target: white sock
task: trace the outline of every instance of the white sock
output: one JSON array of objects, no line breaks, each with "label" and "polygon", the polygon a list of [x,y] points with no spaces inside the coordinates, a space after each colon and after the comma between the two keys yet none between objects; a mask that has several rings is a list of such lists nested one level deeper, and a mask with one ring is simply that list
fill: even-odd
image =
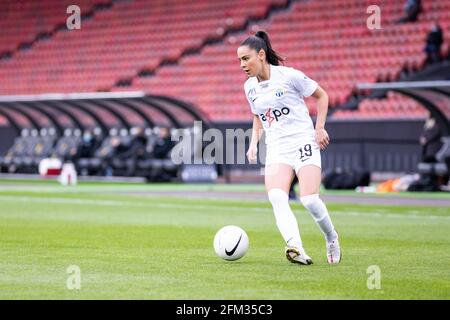
[{"label": "white sock", "polygon": [[310,213],[317,224],[321,230],[325,237],[327,242],[331,242],[337,238],[337,234],[335,230],[326,207],[322,200],[320,199],[318,194],[314,194],[312,195],[304,196],[300,198],[303,205]]},{"label": "white sock", "polygon": [[288,194],[281,189],[275,188],[268,191],[268,196],[269,200],[272,204],[277,226],[283,238],[287,245],[302,248],[302,243],[298,226],[296,218],[290,207]]}]

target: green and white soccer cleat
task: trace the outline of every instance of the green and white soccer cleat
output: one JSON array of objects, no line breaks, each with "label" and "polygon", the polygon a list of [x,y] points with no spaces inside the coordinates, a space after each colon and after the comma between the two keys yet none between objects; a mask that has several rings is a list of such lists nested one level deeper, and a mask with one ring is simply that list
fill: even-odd
[{"label": "green and white soccer cleat", "polygon": [[286,257],[290,262],[294,263],[298,263],[304,265],[309,265],[313,263],[311,257],[309,257],[306,253],[303,248],[291,247],[286,247],[285,250]]}]

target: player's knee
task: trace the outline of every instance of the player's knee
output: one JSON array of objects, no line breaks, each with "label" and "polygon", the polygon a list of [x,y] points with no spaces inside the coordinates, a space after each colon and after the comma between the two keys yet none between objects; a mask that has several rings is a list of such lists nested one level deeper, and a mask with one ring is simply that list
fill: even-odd
[{"label": "player's knee", "polygon": [[321,205],[321,199],[319,198],[319,194],[310,194],[312,195],[302,196],[300,199],[301,202],[306,209],[311,212],[316,212],[317,210],[315,209]]},{"label": "player's knee", "polygon": [[284,191],[282,189],[276,188],[274,188],[268,191],[268,196],[269,200],[272,204],[273,205],[278,205],[289,201],[288,194]]}]

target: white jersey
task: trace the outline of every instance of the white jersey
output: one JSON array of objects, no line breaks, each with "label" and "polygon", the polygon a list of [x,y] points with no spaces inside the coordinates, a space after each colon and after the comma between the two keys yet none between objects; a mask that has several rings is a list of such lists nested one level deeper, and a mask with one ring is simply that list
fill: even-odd
[{"label": "white jersey", "polygon": [[258,82],[257,77],[252,77],[247,80],[244,85],[244,90],[253,114],[258,115],[260,119],[266,134],[266,143],[268,150],[271,146],[279,148],[287,149],[294,146],[299,139],[309,139],[315,137],[314,127],[307,107],[303,98],[312,95],[318,86],[316,82],[309,78],[303,73],[293,68],[282,66],[278,66],[270,65],[270,79],[265,81]]}]

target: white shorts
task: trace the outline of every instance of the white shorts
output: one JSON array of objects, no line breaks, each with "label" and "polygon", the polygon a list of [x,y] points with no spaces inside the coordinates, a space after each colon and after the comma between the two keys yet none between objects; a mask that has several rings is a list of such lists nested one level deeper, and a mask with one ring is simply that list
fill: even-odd
[{"label": "white shorts", "polygon": [[284,150],[282,146],[278,146],[272,147],[267,146],[265,166],[282,163],[290,165],[294,170],[297,175],[299,169],[307,165],[314,165],[321,168],[321,159],[320,148],[313,137],[312,139],[307,139],[299,140],[299,143],[294,147]]}]

